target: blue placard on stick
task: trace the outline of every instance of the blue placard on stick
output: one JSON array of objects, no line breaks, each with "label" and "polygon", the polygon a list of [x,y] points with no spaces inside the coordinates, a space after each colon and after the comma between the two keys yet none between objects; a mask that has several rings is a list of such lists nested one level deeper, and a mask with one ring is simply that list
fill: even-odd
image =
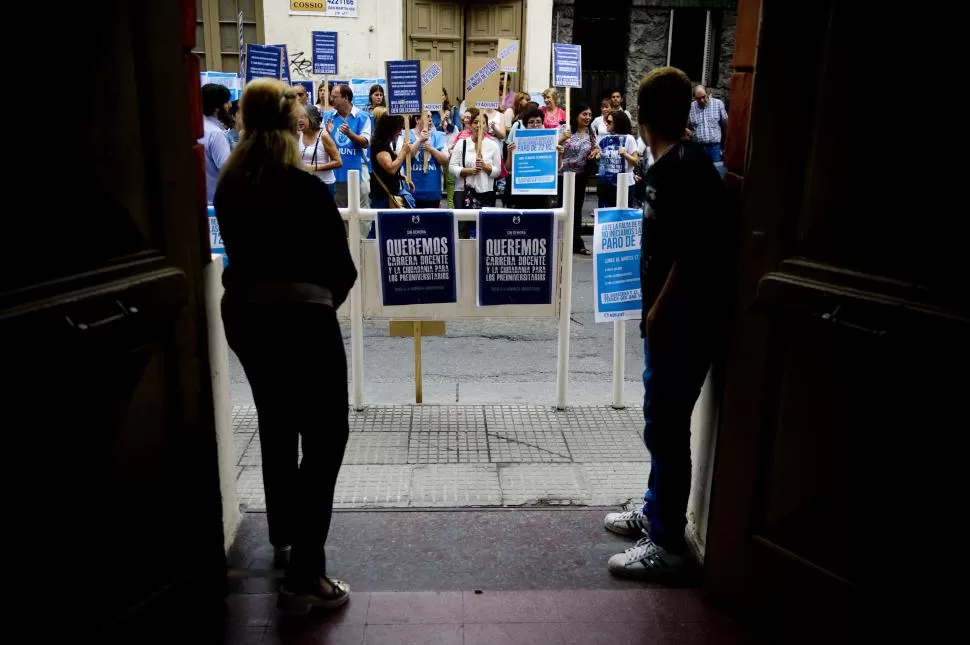
[{"label": "blue placard on stick", "polygon": [[457,286],[458,282],[456,256],[457,225],[452,211],[424,211],[392,210],[377,212],[377,225],[383,301],[383,306],[400,306],[457,302]]},{"label": "blue placard on stick", "polygon": [[594,210],[595,219],[593,240],[595,321],[600,322],[641,318],[642,300],[640,277],[640,268],[642,225],[642,211],[638,209],[622,208],[603,208]]},{"label": "blue placard on stick", "polygon": [[578,88],[582,87],[581,46],[571,44],[553,43],[553,87],[573,87]]},{"label": "blue placard on stick", "polygon": [[248,43],[246,47],[246,70],[245,79],[247,83],[256,78],[268,78],[281,79],[282,50],[277,46]]},{"label": "blue placard on stick", "polygon": [[554,216],[552,212],[523,212],[504,210],[482,210],[479,214],[477,230],[478,258],[478,306],[551,304],[554,291],[555,242],[554,231]]},{"label": "blue placard on stick", "polygon": [[289,64],[287,48],[286,44],[273,45],[282,51],[281,69],[281,73],[279,77],[285,84],[289,85],[291,82],[289,70]]},{"label": "blue placard on stick", "polygon": [[387,102],[389,114],[412,115],[420,114],[422,110],[421,91],[421,79],[420,60],[402,60],[400,61],[389,61],[385,62],[387,83]]},{"label": "blue placard on stick", "polygon": [[558,188],[558,154],[557,150],[558,129],[531,129],[519,128],[515,134],[515,147],[512,153],[512,195],[556,195]]},{"label": "blue placard on stick", "polygon": [[323,31],[312,31],[312,61],[314,74],[335,76],[338,73],[337,32]]}]

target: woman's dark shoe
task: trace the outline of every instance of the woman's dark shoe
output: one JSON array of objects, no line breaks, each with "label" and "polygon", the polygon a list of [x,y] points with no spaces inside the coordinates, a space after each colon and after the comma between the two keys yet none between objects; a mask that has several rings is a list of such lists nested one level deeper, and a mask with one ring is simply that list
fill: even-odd
[{"label": "woman's dark shoe", "polygon": [[279,610],[287,613],[300,614],[305,614],[314,608],[334,610],[349,602],[350,588],[346,582],[326,577],[315,578],[311,589],[301,590],[289,588],[285,582],[280,589],[277,604]]},{"label": "woman's dark shoe", "polygon": [[284,570],[288,567],[290,559],[291,547],[289,546],[285,546],[283,547],[274,547],[274,554],[273,563],[274,569],[279,569]]}]

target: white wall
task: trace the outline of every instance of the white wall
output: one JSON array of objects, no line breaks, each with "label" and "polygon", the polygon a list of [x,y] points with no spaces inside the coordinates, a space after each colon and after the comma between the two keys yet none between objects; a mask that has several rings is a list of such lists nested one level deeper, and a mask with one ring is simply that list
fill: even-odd
[{"label": "white wall", "polygon": [[[289,16],[289,0],[263,0],[264,15],[263,20],[266,44],[286,44],[291,61],[301,51],[306,59],[312,61],[311,31],[336,31],[338,35],[338,70],[340,78],[384,76],[384,62],[388,60],[400,60],[404,53],[403,35],[404,31],[403,1],[397,0],[358,0],[358,18],[334,18],[297,15]],[[295,78],[321,80],[323,77],[295,75]]]},{"label": "white wall", "polygon": [[523,89],[531,92],[544,90],[550,85],[552,32],[551,27],[553,12],[553,0],[526,0],[526,15],[524,51],[525,59],[524,66]]}]

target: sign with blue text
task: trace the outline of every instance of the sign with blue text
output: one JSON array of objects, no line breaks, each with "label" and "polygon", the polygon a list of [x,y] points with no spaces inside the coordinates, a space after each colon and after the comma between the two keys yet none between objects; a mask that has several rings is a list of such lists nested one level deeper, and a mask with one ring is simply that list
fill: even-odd
[{"label": "sign with blue text", "polygon": [[337,32],[323,31],[312,31],[312,56],[313,74],[334,76],[338,74],[337,51]]},{"label": "sign with blue text", "polygon": [[256,78],[268,78],[281,79],[282,50],[276,46],[248,43],[246,47],[245,66],[245,79],[247,83]]},{"label": "sign with blue text", "polygon": [[391,210],[378,212],[376,220],[380,262],[383,306],[396,306],[449,303],[457,303],[458,283],[456,255],[457,225],[453,212],[448,211],[427,211]]},{"label": "sign with blue text", "polygon": [[208,213],[210,240],[210,250],[211,254],[221,254],[223,257],[223,263],[225,267],[228,263],[228,261],[217,218],[216,218],[214,206],[210,204],[207,208]]},{"label": "sign with blue text", "polygon": [[642,211],[638,209],[622,208],[601,208],[594,211],[595,220],[593,240],[594,296],[595,322],[604,322],[641,318],[642,299],[640,277],[640,255],[642,228]]},{"label": "sign with blue text", "polygon": [[422,90],[421,67],[419,60],[401,60],[385,62],[387,85],[387,98],[388,114],[407,115],[414,115],[421,114],[422,110],[421,94]]},{"label": "sign with blue text", "polygon": [[369,93],[370,89],[373,85],[381,85],[386,99],[387,95],[387,80],[384,78],[352,78],[348,83],[353,93],[353,105],[360,109],[366,109],[370,103]]},{"label": "sign with blue text", "polygon": [[558,188],[558,154],[557,149],[558,129],[533,129],[519,128],[515,134],[514,149],[512,153],[512,195],[556,195]]},{"label": "sign with blue text", "polygon": [[553,87],[569,87],[582,88],[581,46],[577,45],[560,43],[553,43]]},{"label": "sign with blue text", "polygon": [[483,209],[479,214],[477,229],[478,261],[478,306],[551,304],[554,291],[555,243],[555,219],[552,211],[523,213],[516,211]]}]

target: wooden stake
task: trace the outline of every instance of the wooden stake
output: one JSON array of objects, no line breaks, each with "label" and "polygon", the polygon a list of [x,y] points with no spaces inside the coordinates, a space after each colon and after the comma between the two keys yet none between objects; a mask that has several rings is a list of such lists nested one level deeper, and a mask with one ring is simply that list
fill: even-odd
[{"label": "wooden stake", "polygon": [[411,157],[410,148],[408,147],[410,142],[410,116],[406,115],[404,116],[405,122],[405,131],[403,140],[404,144],[407,148],[406,157],[406,171],[405,175],[408,183],[412,184]]},{"label": "wooden stake", "polygon": [[566,122],[568,127],[570,116],[570,102],[571,88],[566,87],[565,90],[565,104]]},{"label": "wooden stake", "polygon": [[[429,168],[429,158],[430,156],[429,151],[425,150],[423,153],[423,169],[424,173],[427,173]],[[426,127],[430,128],[433,123],[432,117],[430,111],[425,110],[423,117]]]},{"label": "wooden stake", "polygon": [[330,107],[329,100],[330,93],[330,89],[326,77],[324,77],[323,82],[325,90],[325,111],[329,111]]},{"label": "wooden stake", "polygon": [[422,355],[422,323],[414,320],[413,337],[415,369],[414,371],[415,383],[415,401],[417,405],[423,403]]},{"label": "wooden stake", "polygon": [[476,155],[481,157],[482,151],[482,142],[485,131],[487,127],[487,120],[483,112],[478,116],[479,122],[479,130],[476,141]]}]

